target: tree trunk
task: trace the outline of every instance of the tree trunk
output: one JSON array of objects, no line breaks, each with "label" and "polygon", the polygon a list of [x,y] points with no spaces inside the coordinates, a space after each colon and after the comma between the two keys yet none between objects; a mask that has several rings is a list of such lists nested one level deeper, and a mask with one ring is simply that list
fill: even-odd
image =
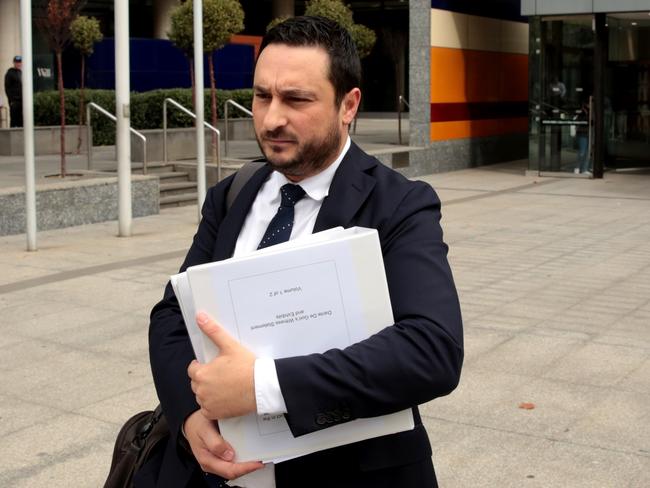
[{"label": "tree trunk", "polygon": [[[215,76],[214,72],[213,53],[211,52],[208,56],[208,60],[210,77],[211,99],[211,123],[216,129],[217,121],[217,111],[216,88]],[[217,138],[216,133],[211,131],[212,135],[212,160],[215,165],[217,162]]]},{"label": "tree trunk", "polygon": [[85,57],[82,53],[81,58],[81,84],[80,89],[79,110],[78,125],[79,123],[78,133],[77,154],[80,154],[82,143],[82,135],[83,127],[85,123],[85,90]]},{"label": "tree trunk", "polygon": [[58,86],[60,102],[60,122],[61,126],[60,141],[60,175],[63,179],[66,175],[65,142],[65,98],[63,82],[62,67],[62,51],[58,50],[56,53],[58,76]]}]

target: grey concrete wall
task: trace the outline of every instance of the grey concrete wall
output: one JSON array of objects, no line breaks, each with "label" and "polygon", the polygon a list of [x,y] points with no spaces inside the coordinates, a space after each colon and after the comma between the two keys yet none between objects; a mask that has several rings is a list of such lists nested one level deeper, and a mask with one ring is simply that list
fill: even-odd
[{"label": "grey concrete wall", "polygon": [[[37,230],[49,230],[118,219],[118,202],[117,177],[112,177],[43,184],[37,186],[36,200]],[[25,198],[24,187],[0,189],[0,236],[25,233]],[[154,176],[133,175],[132,184],[132,201],[133,217],[140,217],[159,213],[159,179]]]},{"label": "grey concrete wall", "polygon": [[409,114],[410,132],[409,145],[414,146],[428,146],[430,142],[430,55],[431,35],[430,31],[431,15],[431,2],[427,0],[410,0],[409,5],[409,98],[410,109]]},{"label": "grey concrete wall", "polygon": [[470,168],[499,162],[523,159],[528,158],[528,134],[514,134],[511,135],[442,141],[433,143],[427,147],[411,150],[409,156],[409,166],[395,168],[406,176],[411,177]]},{"label": "grey concrete wall", "polygon": [[650,0],[573,0],[569,1],[563,0],[522,0],[521,7],[522,15],[544,15],[567,14],[592,13],[599,12],[627,12],[646,11],[650,10]]},{"label": "grey concrete wall", "polygon": [[[168,154],[168,161],[174,161],[192,159],[196,159],[196,137],[194,128],[174,128],[168,130],[167,136]],[[153,129],[140,131],[147,139],[147,161],[163,161],[163,129]],[[229,120],[229,140],[255,140],[252,118],[247,118]],[[132,161],[143,162],[143,147],[141,139],[131,134],[131,147]],[[206,149],[206,157],[211,155],[211,143],[213,132],[206,129],[205,133]],[[222,147],[225,140],[225,124],[221,122],[216,126],[220,132]]]},{"label": "grey concrete wall", "polygon": [[[51,155],[60,153],[60,136],[61,132],[59,126],[49,126],[45,127],[35,127],[34,134],[34,145],[35,155]],[[15,128],[11,129],[0,129],[0,155],[11,156],[20,156],[24,154],[24,141],[22,128]],[[78,144],[79,132],[79,126],[75,125],[66,126],[65,134],[66,138],[65,143],[65,152],[69,154],[76,153]],[[85,126],[81,129],[81,142],[80,151],[83,153],[87,151]]]}]

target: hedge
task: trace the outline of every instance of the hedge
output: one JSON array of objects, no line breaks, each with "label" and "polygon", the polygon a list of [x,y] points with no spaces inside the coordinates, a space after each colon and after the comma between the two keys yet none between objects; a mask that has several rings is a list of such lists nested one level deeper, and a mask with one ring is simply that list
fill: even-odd
[{"label": "hedge", "polygon": [[[135,130],[163,128],[163,102],[165,98],[171,98],[192,111],[191,89],[182,89],[163,89],[131,94],[131,125]],[[36,126],[60,126],[59,97],[58,91],[43,91],[34,94],[34,118]],[[115,124],[106,117],[92,111],[93,145],[111,145],[115,143]],[[217,90],[217,116],[221,119],[224,115],[224,101],[231,99],[246,107],[252,107],[252,89],[239,89],[237,90]],[[115,93],[111,90],[98,90],[86,89],[85,94],[86,103],[93,102],[99,105],[111,113],[115,113]],[[74,125],[79,123],[79,90],[65,90],[66,124]],[[179,110],[168,107],[168,127],[192,127],[193,120]],[[208,123],[211,119],[210,91],[205,89],[205,119]],[[237,110],[231,110],[232,117],[241,117],[246,115]]]}]

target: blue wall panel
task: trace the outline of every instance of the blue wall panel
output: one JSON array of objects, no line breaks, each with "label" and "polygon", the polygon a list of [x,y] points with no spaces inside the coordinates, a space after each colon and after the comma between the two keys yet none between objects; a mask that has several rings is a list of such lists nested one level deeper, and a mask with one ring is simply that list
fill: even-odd
[{"label": "blue wall panel", "polygon": [[[141,92],[161,88],[191,87],[188,59],[170,41],[150,39],[130,39],[131,91]],[[229,44],[214,54],[215,74],[217,87],[223,89],[248,88],[252,86],[254,59],[254,50],[252,46]],[[115,84],[114,63],[114,39],[108,38],[96,45],[94,54],[88,59],[86,84],[88,88],[114,89]],[[66,87],[79,87],[79,71],[66,63]],[[205,87],[209,86],[208,60],[205,58]],[[74,56],[69,56],[71,62]]]}]

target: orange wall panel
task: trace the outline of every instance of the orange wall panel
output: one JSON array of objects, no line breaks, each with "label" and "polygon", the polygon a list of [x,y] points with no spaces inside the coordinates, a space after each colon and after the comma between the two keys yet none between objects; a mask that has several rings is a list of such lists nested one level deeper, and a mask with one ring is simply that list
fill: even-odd
[{"label": "orange wall panel", "polygon": [[503,74],[501,77],[501,90],[502,96],[506,96],[514,100],[528,100],[528,90],[529,60],[527,55],[502,55],[501,66],[501,71]]},{"label": "orange wall panel", "polygon": [[527,100],[528,96],[528,55],[447,48],[431,47],[431,88],[430,97],[431,103],[488,102]]},{"label": "orange wall panel", "polygon": [[440,48],[431,47],[431,103],[459,102],[466,101],[466,84],[467,76],[466,71],[467,65],[460,49]]}]

